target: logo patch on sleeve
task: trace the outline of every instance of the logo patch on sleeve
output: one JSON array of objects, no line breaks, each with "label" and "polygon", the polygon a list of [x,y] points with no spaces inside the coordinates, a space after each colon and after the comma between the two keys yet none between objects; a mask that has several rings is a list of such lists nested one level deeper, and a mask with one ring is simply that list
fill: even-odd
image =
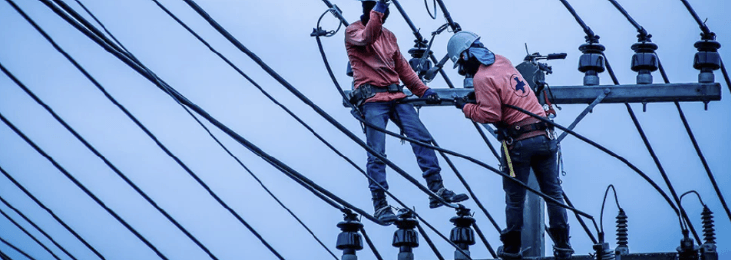
[{"label": "logo patch on sleeve", "polygon": [[524,97],[528,96],[529,92],[529,91],[526,89],[527,85],[523,79],[516,74],[511,75],[511,85],[515,91],[515,95],[519,97]]}]

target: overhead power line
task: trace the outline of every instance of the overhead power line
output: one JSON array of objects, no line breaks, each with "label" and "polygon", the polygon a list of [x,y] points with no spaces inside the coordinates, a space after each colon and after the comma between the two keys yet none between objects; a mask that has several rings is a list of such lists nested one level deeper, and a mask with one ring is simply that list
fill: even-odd
[{"label": "overhead power line", "polygon": [[35,101],[45,109],[61,124],[81,142],[92,152],[103,161],[111,169],[140,195],[151,205],[154,207],[199,247],[204,251],[213,259],[218,259],[196,238],[163,209],[152,199],[145,193],[114,165],[70,126],[46,104],[39,98],[0,63],[0,69],[9,77]]},{"label": "overhead power line", "polygon": [[69,257],[75,260],[77,259],[62,246],[55,241],[57,240],[54,239],[35,223],[24,214],[5,200],[1,195],[0,197],[0,201],[30,224],[50,241],[57,247],[61,250]]},{"label": "overhead power line", "polygon": [[62,220],[51,210],[47,207],[41,202],[23,186],[18,182],[7,172],[0,166],[0,172],[14,184],[18,188],[36,203],[40,207],[48,213],[60,224],[91,251],[98,257],[103,260],[105,259],[99,252],[84,239],[75,231]]},{"label": "overhead power line", "polygon": [[6,218],[13,224],[29,237],[34,241],[40,246],[54,258],[58,260],[60,260],[60,258],[44,244],[41,242],[33,235],[24,228],[12,218],[8,215],[2,210],[0,208],[0,214],[4,216]]},{"label": "overhead power line", "polygon": [[34,260],[36,259],[32,257],[28,254],[19,248],[1,237],[0,238],[0,242],[1,242],[6,245],[18,252],[29,259]]}]

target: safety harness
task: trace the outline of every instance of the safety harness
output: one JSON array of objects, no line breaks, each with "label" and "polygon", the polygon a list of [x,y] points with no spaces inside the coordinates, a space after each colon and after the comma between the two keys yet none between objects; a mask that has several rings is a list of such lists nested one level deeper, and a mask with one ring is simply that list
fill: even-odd
[{"label": "safety harness", "polygon": [[370,84],[363,84],[351,92],[348,96],[348,101],[352,104],[357,107],[361,105],[368,99],[375,96],[378,93],[387,92],[392,93],[403,92],[403,86],[396,84],[392,84],[385,87],[380,87],[374,86]]}]

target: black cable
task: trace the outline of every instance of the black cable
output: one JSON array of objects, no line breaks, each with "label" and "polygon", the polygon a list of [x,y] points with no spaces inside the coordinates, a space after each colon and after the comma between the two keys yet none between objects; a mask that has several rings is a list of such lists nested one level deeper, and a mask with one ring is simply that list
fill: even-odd
[{"label": "black cable", "polygon": [[331,205],[341,210],[345,210],[344,208],[328,198],[329,197],[350,208],[369,219],[377,223],[380,223],[372,216],[346,202],[318,185],[280,161],[266,153],[258,147],[239,135],[219,121],[214,118],[204,110],[173,89],[150,72],[125,54],[108,43],[98,35],[96,35],[58,8],[46,0],[40,0],[71,25],[95,42],[100,46],[146,78],[154,83],[165,92],[179,100],[228,135],[248,149],[297,182]]},{"label": "black cable", "polygon": [[13,260],[3,252],[2,251],[1,249],[0,251],[0,259],[5,260]]},{"label": "black cable", "polygon": [[361,227],[360,230],[363,235],[364,239],[365,237],[366,242],[373,253],[377,260],[383,260],[383,259],[375,246],[363,227]]},{"label": "black cable", "polygon": [[424,0],[425,7],[429,15],[432,19],[436,20],[438,11],[436,4],[437,6],[436,0],[433,1],[434,11],[434,12],[433,16],[429,8],[427,0]]},{"label": "black cable", "polygon": [[0,210],[0,214],[4,216],[6,218],[19,229],[33,240],[46,251],[56,259],[59,260],[61,259],[45,245],[39,241],[36,237],[29,232],[13,219],[9,216],[1,209]]},{"label": "black cable", "polygon": [[[597,240],[591,232],[589,228],[584,221],[578,214],[574,213],[574,214],[576,218],[579,222],[582,227],[585,231],[585,232],[589,237],[592,240],[593,244],[598,244]],[[569,206],[574,207],[572,202],[569,199],[566,193],[564,191],[563,194],[564,199]]]},{"label": "black cable", "polygon": [[439,260],[446,260],[438,250],[433,242],[426,233],[424,229],[417,223],[416,227],[418,228],[419,232],[427,243],[427,244]]},{"label": "black cable", "polygon": [[[231,208],[219,197],[194,173],[178,158],[169,150],[140,122],[123,106],[116,101],[91,75],[63,50],[59,46],[55,44],[51,38],[42,31],[39,27],[35,26],[37,30],[42,33],[47,40],[52,43],[57,50],[63,54],[67,59],[73,63],[75,67],[83,73],[99,90],[103,92],[105,96],[121,110],[131,119],[170,157],[174,160],[210,194],[218,203],[226,209],[255,236],[275,255],[281,259],[284,259],[279,253],[266,242],[256,230],[252,227],[237,213]],[[41,0],[48,5],[53,6],[46,0]]]},{"label": "black cable", "polygon": [[68,231],[90,250],[101,259],[105,259],[100,253],[85,240],[77,233],[72,229],[51,210],[48,208],[34,196],[23,186],[18,182],[7,172],[0,166],[0,172],[37,204],[38,206],[42,208],[47,212]]},{"label": "black cable", "polygon": [[0,69],[9,77],[37,103],[45,109],[61,124],[93,153],[103,161],[111,169],[149,203],[155,208],[198,246],[204,251],[213,259],[218,259],[209,250],[188,231],[163,209],[114,165],[70,126],[46,104],[31,91],[0,63]]},{"label": "black cable", "polygon": [[[416,217],[434,232],[458,251],[468,258],[466,259],[473,260],[467,253],[458,246],[451,241],[451,240],[441,233],[433,226],[429,223],[424,220],[421,216],[415,214]],[[427,237],[425,233],[422,233],[423,237]],[[417,223],[417,226],[420,226],[420,223]]]},{"label": "black cable", "polygon": [[239,41],[229,33],[199,6],[192,0],[183,0],[223,36],[236,47],[247,55],[271,76],[298,98],[309,106],[325,119],[358,144],[365,149],[372,155],[378,158],[391,168],[401,175],[425,193],[435,198],[445,205],[452,208],[457,208],[457,205],[448,202],[435,194],[426,187],[420,183],[414,178],[385,157],[374,150],[359,138],[310,100],[284,79],[256,55],[247,48]]},{"label": "black cable", "polygon": [[[606,189],[602,205],[600,213],[600,223],[601,233],[604,234],[603,225],[603,214],[605,205],[609,190],[611,189],[613,192],[615,200],[617,207],[618,210],[623,210],[620,205],[618,201],[617,193],[615,188],[614,185],[610,184]],[[682,230],[682,225],[683,223],[681,222],[681,228]]]},{"label": "black cable", "polygon": [[[680,109],[680,104],[675,104],[679,108],[679,112],[687,131],[704,167],[713,186],[730,221],[731,219],[731,211],[728,206],[717,185],[715,178],[712,173],[703,155],[698,147],[697,143],[694,137],[691,132],[684,115]],[[697,14],[694,10],[686,0],[681,0],[700,27],[704,34],[710,34],[712,33],[705,23],[703,23]],[[722,59],[720,60],[721,70],[723,75],[730,92],[731,92],[731,81]],[[659,68],[664,78],[666,78],[666,76],[662,65],[658,59]]]},{"label": "black cable", "polygon": [[492,247],[489,243],[479,227],[476,222],[472,224],[474,229],[482,241],[486,246],[493,258],[497,259],[498,257],[496,253]]},{"label": "black cable", "polygon": [[[215,137],[207,127],[203,124],[177,100],[176,100],[208,133],[216,142],[220,146],[234,159],[236,160],[238,164],[250,174],[269,195],[297,221],[300,225],[304,227],[323,248],[332,256],[337,260],[337,256],[328,248],[324,244],[304,222],[298,217],[275,196],[254,173],[247,167],[228,149]],[[99,19],[78,0],[76,1],[102,28],[117,44],[117,45],[128,53],[130,57],[136,59],[123,45],[104,25]],[[163,6],[162,9],[167,11]],[[216,258],[211,255],[214,259]]]},{"label": "black cable", "polygon": [[67,171],[50,156],[32,141],[22,132],[10,122],[0,113],[0,120],[1,120],[40,154],[47,159],[70,180],[78,187],[111,215],[151,249],[162,259],[167,259],[160,251],[138,232],[125,221],[89,190]]},{"label": "black cable", "polygon": [[491,152],[495,157],[498,162],[502,161],[501,160],[500,156],[494,147],[490,142],[485,134],[476,122],[473,121],[472,123],[480,135],[483,140],[487,145],[489,148]]},{"label": "black cable", "polygon": [[24,214],[5,200],[5,199],[0,196],[0,200],[1,202],[20,216],[43,235],[57,247],[65,253],[66,255],[72,259],[76,260],[77,258],[67,251],[64,247],[59,244],[49,235],[34,222],[30,219]]},{"label": "black cable", "polygon": [[[679,204],[679,199],[666,173],[649,142],[638,120],[637,119],[633,110],[629,103],[625,103],[626,108],[631,117],[634,124],[654,162],[655,163],[671,193],[676,204]],[[566,0],[561,0],[561,1],[574,17],[587,34],[587,41],[596,41],[599,37],[594,34],[591,30],[582,20]],[[679,211],[677,212],[680,217],[683,218],[695,237],[697,242],[700,244],[700,239],[695,230],[686,213],[682,208],[682,206],[678,205]],[[620,84],[606,56],[602,54],[604,57],[604,61],[606,65],[606,69],[615,85],[620,85]]]},{"label": "black cable", "polygon": [[694,193],[697,197],[698,198],[701,205],[706,206],[706,205],[703,201],[700,195],[697,191],[693,190],[691,190],[684,193],[680,196],[680,200],[682,201],[683,197],[691,193]]},{"label": "black cable", "polygon": [[461,29],[458,24],[454,22],[452,18],[443,1],[444,0],[436,0],[439,4],[439,5],[442,10],[444,16],[447,21],[452,29],[453,32],[457,32],[461,30]]},{"label": "black cable", "polygon": [[28,254],[14,245],[7,241],[1,237],[0,238],[0,242],[1,242],[10,247],[16,251],[20,253],[29,259],[34,260],[36,259],[32,257]]}]

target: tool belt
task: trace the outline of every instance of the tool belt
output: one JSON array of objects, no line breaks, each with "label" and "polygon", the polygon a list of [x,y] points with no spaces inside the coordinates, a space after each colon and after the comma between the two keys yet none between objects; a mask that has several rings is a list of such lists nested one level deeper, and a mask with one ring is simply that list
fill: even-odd
[{"label": "tool belt", "polygon": [[392,84],[385,87],[381,87],[375,86],[368,84],[363,84],[351,92],[348,96],[348,101],[357,107],[361,105],[368,99],[375,96],[378,93],[386,92],[393,93],[403,92],[403,86],[396,84]]},{"label": "tool belt", "polygon": [[510,126],[504,125],[498,125],[498,140],[505,140],[508,145],[512,145],[513,142],[537,136],[544,135],[550,139],[553,137],[551,130],[552,131],[554,127],[548,123],[534,118],[528,118]]}]

